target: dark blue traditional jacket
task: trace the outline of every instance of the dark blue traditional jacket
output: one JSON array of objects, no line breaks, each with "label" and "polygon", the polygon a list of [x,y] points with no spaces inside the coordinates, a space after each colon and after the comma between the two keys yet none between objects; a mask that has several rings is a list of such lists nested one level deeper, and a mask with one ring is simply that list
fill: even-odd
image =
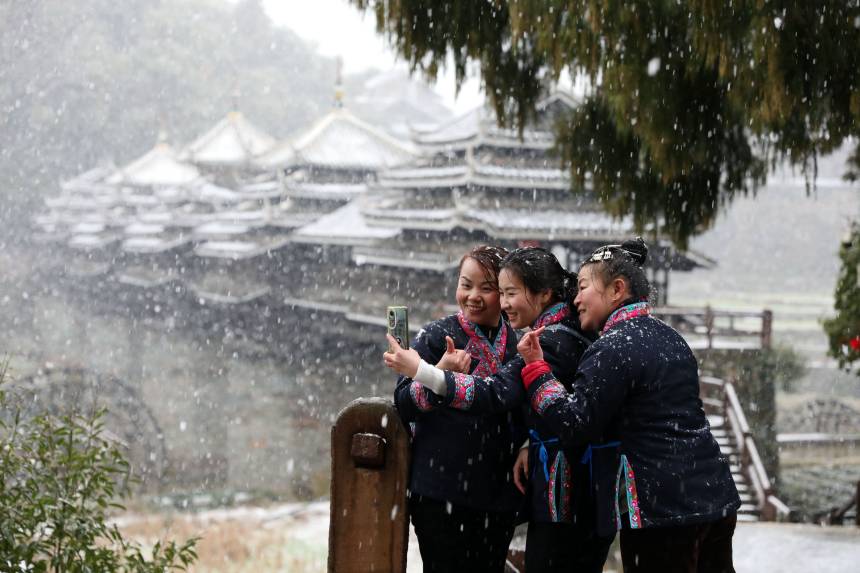
[{"label": "dark blue traditional jacket", "polygon": [[[512,482],[512,469],[519,446],[525,435],[521,413],[507,412],[478,416],[441,406],[441,399],[419,383],[401,375],[395,391],[395,404],[402,420],[412,430],[412,451],[410,492],[424,496],[482,510],[501,511],[515,511],[519,507],[521,497]],[[503,363],[516,356],[517,336],[505,319],[501,320],[495,340],[489,341],[481,330],[458,313],[425,325],[411,345],[426,362],[434,366],[446,351],[445,336],[451,336],[457,348],[466,350],[472,357],[471,372],[478,376],[488,376],[497,371]]]},{"label": "dark blue traditional jacket", "polygon": [[620,442],[617,465],[596,464],[593,468],[601,512],[607,518],[598,529],[656,527],[711,522],[736,511],[741,503],[728,465],[711,433],[700,399],[697,361],[683,338],[672,328],[651,316],[646,302],[621,308],[610,317],[601,337],[590,346],[582,358],[571,391],[551,373],[540,374],[527,389],[532,408],[566,445],[577,446],[602,437],[615,438]]},{"label": "dark blue traditional jacket", "polygon": [[[461,411],[484,415],[489,413],[524,410],[530,438],[529,461],[529,520],[540,522],[572,522],[576,519],[586,518],[592,523],[590,484],[587,469],[581,462],[586,449],[585,444],[565,449],[552,429],[529,408],[521,376],[521,370],[524,365],[522,358],[518,356],[489,378],[446,371],[447,391],[443,404]],[[559,303],[545,310],[532,327],[547,327],[540,339],[545,359],[550,365],[558,381],[571,388],[577,365],[591,339],[582,334],[578,320],[566,303]]]}]

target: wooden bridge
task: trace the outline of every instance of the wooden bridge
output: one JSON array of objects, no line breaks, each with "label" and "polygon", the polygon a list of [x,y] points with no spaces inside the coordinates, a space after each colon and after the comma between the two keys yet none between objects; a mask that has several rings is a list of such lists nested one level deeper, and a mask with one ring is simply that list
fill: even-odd
[{"label": "wooden bridge", "polygon": [[653,314],[680,332],[694,350],[771,348],[772,341],[773,312],[767,309],[759,311],[721,309],[716,310],[709,306],[701,307],[680,307],[663,306],[654,308]]}]

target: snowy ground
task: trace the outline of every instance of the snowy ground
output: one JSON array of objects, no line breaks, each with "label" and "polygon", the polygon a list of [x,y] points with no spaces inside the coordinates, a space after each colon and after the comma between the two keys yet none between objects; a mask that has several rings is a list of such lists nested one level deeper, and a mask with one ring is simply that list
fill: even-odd
[{"label": "snowy ground", "polygon": [[[199,534],[202,538],[199,544],[200,560],[194,572],[256,572],[261,571],[299,573],[321,572],[326,570],[329,506],[326,501],[308,504],[285,504],[266,507],[244,507],[203,511],[195,514],[151,514],[129,513],[116,521],[124,531],[138,539],[151,544],[159,535],[178,539]],[[736,572],[741,573],[780,573],[793,572],[842,573],[855,570],[860,559],[860,528],[821,527],[808,525],[755,523],[739,524],[734,543]],[[410,540],[408,571],[418,573],[422,570],[414,533]]]}]

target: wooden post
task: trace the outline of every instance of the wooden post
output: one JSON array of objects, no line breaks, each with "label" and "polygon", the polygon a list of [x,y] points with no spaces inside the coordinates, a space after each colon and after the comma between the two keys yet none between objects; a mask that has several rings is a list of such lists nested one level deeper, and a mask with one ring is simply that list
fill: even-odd
[{"label": "wooden post", "polygon": [[712,308],[708,305],[705,309],[705,322],[707,342],[707,347],[709,350],[713,348],[713,336],[714,316]]},{"label": "wooden post", "polygon": [[761,348],[768,349],[771,347],[773,315],[772,311],[767,309],[762,312]]},{"label": "wooden post", "polygon": [[363,573],[373,571],[384,573],[405,573],[408,542],[408,517],[406,493],[409,463],[408,435],[391,402],[380,398],[362,398],[352,402],[340,413],[332,429],[332,464],[328,572],[333,573]]},{"label": "wooden post", "polygon": [[860,481],[859,479],[856,485],[855,500],[855,525],[860,528]]}]

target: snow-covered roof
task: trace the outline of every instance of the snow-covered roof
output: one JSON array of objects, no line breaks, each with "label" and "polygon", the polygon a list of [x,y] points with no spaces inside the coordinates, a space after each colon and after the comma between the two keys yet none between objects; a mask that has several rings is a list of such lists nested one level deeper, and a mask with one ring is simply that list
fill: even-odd
[{"label": "snow-covered roof", "polygon": [[130,253],[141,254],[153,254],[165,252],[189,243],[190,239],[182,236],[176,237],[163,237],[147,235],[130,237],[124,241],[121,246],[123,251]]},{"label": "snow-covered roof", "polygon": [[68,242],[68,246],[75,249],[88,250],[100,249],[116,241],[116,237],[110,235],[88,234],[78,234],[71,237]]},{"label": "snow-covered roof", "polygon": [[70,231],[75,234],[88,235],[100,233],[105,229],[105,225],[100,222],[83,222],[72,226]]},{"label": "snow-covered roof", "polygon": [[206,202],[224,203],[237,202],[243,199],[239,193],[230,189],[207,182],[202,183],[191,190],[191,197],[195,200]]},{"label": "snow-covered roof", "polygon": [[297,230],[293,236],[293,241],[320,244],[345,244],[349,245],[364,244],[372,244],[379,240],[390,239],[400,234],[400,229],[373,227],[367,225],[361,213],[360,205],[357,201],[353,201],[338,209]]},{"label": "snow-covered roof", "polygon": [[180,155],[180,159],[196,164],[215,165],[245,165],[270,150],[275,145],[276,140],[246,119],[240,111],[232,111],[208,131],[191,143],[187,145]]},{"label": "snow-covered roof", "polygon": [[486,144],[507,147],[520,147],[540,149],[550,149],[554,143],[554,136],[541,114],[550,114],[559,107],[574,108],[578,105],[576,98],[564,91],[557,90],[536,104],[536,110],[539,115],[536,121],[526,127],[522,133],[517,129],[499,127],[494,112],[486,105],[480,106],[453,119],[433,131],[415,134],[415,141],[427,150],[435,150],[449,148],[459,148]]},{"label": "snow-covered roof", "polygon": [[238,188],[237,192],[242,198],[255,199],[263,199],[280,197],[283,193],[283,186],[280,181],[274,180],[268,180],[259,182],[249,183],[242,185]]},{"label": "snow-covered roof", "polygon": [[104,180],[116,171],[115,166],[102,166],[91,169],[68,180],[61,182],[60,186],[62,190],[69,191],[88,191],[101,190],[105,189]]},{"label": "snow-covered roof", "polygon": [[164,226],[162,225],[147,223],[138,222],[127,225],[124,229],[125,234],[131,236],[136,236],[157,235],[164,232]]},{"label": "snow-covered roof", "polygon": [[166,143],[161,142],[143,156],[121,168],[108,178],[107,182],[113,184],[125,184],[139,186],[159,186],[182,185],[190,183],[200,178],[200,174],[196,167],[180,160],[171,146]]},{"label": "snow-covered roof", "polygon": [[116,278],[119,283],[140,288],[151,288],[170,283],[174,278],[171,273],[145,268],[135,267],[137,268],[127,268],[117,274]]},{"label": "snow-covered roof", "polygon": [[566,171],[556,168],[526,168],[518,166],[504,166],[483,164],[475,160],[466,164],[447,166],[409,166],[386,171],[379,175],[379,184],[386,188],[435,188],[460,187],[470,184],[489,187],[532,189],[551,189],[564,190],[570,188],[570,179]]},{"label": "snow-covered roof", "polygon": [[548,239],[553,240],[610,237],[615,238],[630,235],[634,230],[632,219],[628,217],[617,219],[603,212],[544,210],[537,205],[535,209],[521,210],[502,209],[492,210],[473,209],[465,212],[464,221],[471,221],[470,227],[484,229],[490,235],[497,238],[526,239]]},{"label": "snow-covered roof", "polygon": [[269,287],[255,277],[237,273],[227,273],[209,272],[186,282],[188,289],[197,296],[199,304],[206,304],[211,302],[223,304],[235,304],[252,301],[267,295],[270,291]]},{"label": "snow-covered roof", "polygon": [[368,187],[367,183],[338,183],[291,182],[288,180],[285,185],[284,190],[284,195],[290,197],[327,200],[347,200],[363,194],[367,191]]},{"label": "snow-covered roof", "polygon": [[453,255],[449,250],[435,251],[406,250],[402,248],[393,248],[387,244],[379,247],[357,247],[353,249],[352,256],[353,262],[357,265],[373,265],[386,267],[407,268],[440,272],[445,272],[458,267],[462,253],[468,251],[467,247]]},{"label": "snow-covered roof", "polygon": [[261,158],[258,163],[264,168],[278,168],[301,165],[311,165],[331,168],[373,170],[388,168],[413,160],[418,154],[410,143],[401,141],[361,120],[344,108],[337,108],[327,114],[306,131],[295,138],[282,143]]},{"label": "snow-covered roof", "polygon": [[269,240],[242,240],[220,241],[207,241],[197,246],[194,250],[194,254],[201,257],[236,260],[252,258],[272,251],[283,247],[290,241],[285,237]]},{"label": "snow-covered roof", "polygon": [[172,222],[174,218],[174,213],[170,211],[150,211],[139,214],[138,219],[140,222],[145,223],[157,224],[159,223],[168,224]]},{"label": "snow-covered roof", "polygon": [[459,218],[457,209],[451,208],[414,209],[374,207],[372,208],[365,208],[362,212],[366,220],[375,226],[391,227],[420,230],[450,231],[457,225]]},{"label": "snow-covered roof", "polygon": [[252,228],[250,225],[242,223],[225,221],[214,221],[202,224],[194,228],[194,234],[199,237],[214,236],[234,236],[247,234]]}]

